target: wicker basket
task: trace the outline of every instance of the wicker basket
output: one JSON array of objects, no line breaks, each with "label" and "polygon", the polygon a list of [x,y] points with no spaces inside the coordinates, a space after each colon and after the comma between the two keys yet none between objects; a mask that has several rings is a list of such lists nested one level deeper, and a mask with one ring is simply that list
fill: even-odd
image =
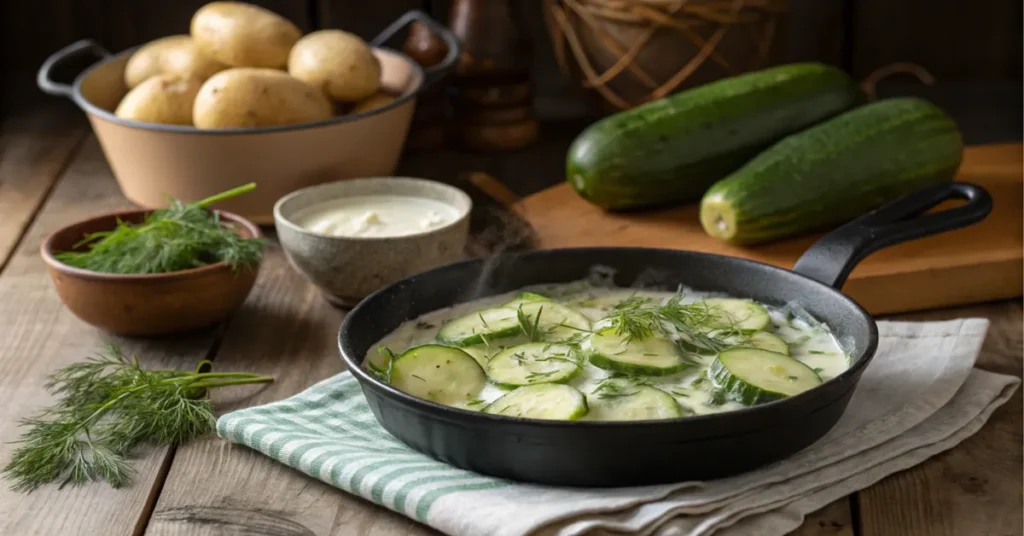
[{"label": "wicker basket", "polygon": [[683,89],[774,63],[772,46],[779,16],[787,10],[786,0],[545,0],[545,16],[551,35],[557,61],[565,72],[580,83],[590,96],[589,106],[601,112],[628,109]]}]

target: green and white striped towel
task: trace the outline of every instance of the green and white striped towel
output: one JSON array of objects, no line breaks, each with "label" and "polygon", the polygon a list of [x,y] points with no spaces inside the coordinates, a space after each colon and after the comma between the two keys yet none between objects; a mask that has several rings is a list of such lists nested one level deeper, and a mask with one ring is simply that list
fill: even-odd
[{"label": "green and white striped towel", "polygon": [[230,441],[246,445],[302,472],[452,535],[594,534],[608,531],[644,534],[677,534],[782,535],[797,527],[805,514],[957,444],[978,430],[996,408],[1006,402],[1019,383],[1018,378],[972,369],[987,328],[986,320],[971,319],[931,323],[879,323],[881,338],[879,353],[867,370],[843,419],[824,439],[789,459],[754,472],[712,482],[611,489],[580,489],[545,487],[504,481],[451,467],[414,451],[391,436],[377,424],[354,377],[343,372],[289,399],[224,415],[217,422],[218,435]]}]

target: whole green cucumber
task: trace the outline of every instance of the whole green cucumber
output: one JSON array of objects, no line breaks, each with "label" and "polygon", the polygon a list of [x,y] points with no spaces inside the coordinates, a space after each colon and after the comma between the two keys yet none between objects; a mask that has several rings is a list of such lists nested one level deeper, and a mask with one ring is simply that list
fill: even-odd
[{"label": "whole green cucumber", "polygon": [[701,201],[700,221],[707,234],[738,244],[760,243],[848,221],[889,201],[935,183],[951,180],[961,163],[963,151],[962,137],[954,121],[932,104],[919,98],[894,98],[862,106],[802,132],[790,136],[763,152],[736,172],[712,186]]},{"label": "whole green cucumber", "polygon": [[710,185],[740,167],[759,152],[785,136],[834,116],[862,102],[863,96],[854,80],[837,68],[815,63],[798,63],[762,70],[710,83],[604,118],[585,129],[572,143],[567,156],[567,179],[583,198],[605,209],[617,210],[698,200]]}]

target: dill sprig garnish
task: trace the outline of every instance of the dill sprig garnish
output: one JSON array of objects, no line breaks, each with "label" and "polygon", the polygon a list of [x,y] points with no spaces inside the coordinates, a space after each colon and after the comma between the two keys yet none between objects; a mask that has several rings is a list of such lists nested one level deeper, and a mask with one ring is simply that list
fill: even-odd
[{"label": "dill sprig garnish", "polygon": [[150,212],[142,223],[136,224],[119,221],[115,229],[86,235],[74,248],[87,247],[86,251],[65,251],[54,254],[57,260],[71,266],[97,272],[121,274],[151,274],[171,272],[195,268],[223,261],[229,264],[234,270],[253,269],[260,263],[263,241],[257,238],[242,238],[233,229],[233,224],[221,220],[218,214],[205,207],[215,203],[254,190],[255,184],[251,183],[221,193],[194,203],[185,203],[173,199],[168,208]]},{"label": "dill sprig garnish", "polygon": [[560,371],[556,370],[552,371],[536,372],[530,372],[525,376],[525,380],[530,381],[547,378]]},{"label": "dill sprig garnish", "polygon": [[270,382],[274,378],[257,374],[210,372],[211,362],[203,360],[195,371],[142,369],[135,355],[129,358],[115,345],[110,345],[105,352],[84,361],[64,367],[50,376],[46,388],[59,399],[57,403],[31,418],[23,419],[21,425],[26,428],[10,461],[0,472],[12,482],[11,487],[16,491],[29,492],[44,484],[52,482],[75,485],[103,479],[116,489],[129,483],[134,472],[127,459],[134,448],[144,443],[159,445],[184,443],[212,431],[215,425],[214,408],[206,394],[209,389],[223,386]]},{"label": "dill sprig garnish", "polygon": [[645,339],[659,333],[666,335],[677,335],[680,340],[703,350],[718,352],[732,345],[726,339],[738,337],[742,332],[703,300],[684,304],[684,295],[680,290],[664,304],[658,304],[650,298],[632,296],[616,304],[604,320],[609,322],[616,328],[616,334],[625,338],[626,342]]},{"label": "dill sprig garnish", "polygon": [[650,384],[643,379],[630,377],[611,377],[599,383],[590,393],[600,399],[608,399],[628,397],[637,394],[640,386]]},{"label": "dill sprig garnish", "polygon": [[540,330],[540,319],[543,312],[543,306],[539,307],[536,315],[531,322],[531,317],[523,311],[521,304],[517,310],[517,318],[520,329],[524,335],[526,335],[531,342],[535,342],[543,340],[545,333]]},{"label": "dill sprig garnish", "polygon": [[711,389],[709,399],[705,402],[705,406],[714,407],[720,406],[729,401],[729,392],[720,387],[716,386]]},{"label": "dill sprig garnish", "polygon": [[661,330],[661,319],[656,306],[652,305],[653,301],[649,298],[633,296],[616,304],[606,318],[616,327],[616,335],[625,336],[626,341],[641,340],[652,336],[655,330]]},{"label": "dill sprig garnish", "polygon": [[552,361],[569,363],[573,365],[578,368],[582,368],[578,360],[569,358],[562,355],[553,355],[551,356],[543,357],[539,357],[534,359],[535,362],[550,362]]},{"label": "dill sprig garnish", "polygon": [[[528,357],[523,352],[516,352],[510,356],[526,373],[525,380],[531,382],[548,378],[553,375],[561,372],[558,363],[562,362],[570,364],[577,368],[582,368],[581,362],[582,358],[577,349],[572,347],[565,353],[548,353],[552,344],[548,343],[542,350],[540,355]],[[543,370],[537,370],[538,366]]]}]

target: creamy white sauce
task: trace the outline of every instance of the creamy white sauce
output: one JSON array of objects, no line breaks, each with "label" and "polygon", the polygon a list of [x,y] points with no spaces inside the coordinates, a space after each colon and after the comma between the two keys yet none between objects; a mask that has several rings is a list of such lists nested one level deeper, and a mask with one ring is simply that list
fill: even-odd
[{"label": "creamy white sauce", "polygon": [[317,234],[341,237],[396,237],[420,233],[443,226],[457,219],[458,213],[454,207],[437,200],[407,196],[381,195],[367,195],[337,199],[316,204],[299,211],[294,218],[297,224]]},{"label": "creamy white sauce", "polygon": [[[848,357],[828,328],[798,309],[767,306],[772,324],[768,329],[788,343],[791,356],[815,370],[824,382],[849,369]],[[379,347],[387,348],[396,355],[411,347],[434,343],[437,331],[444,322],[478,310],[502,305],[516,297],[514,292],[461,304],[429,313],[405,323],[384,338],[367,353],[367,360],[380,359]],[[698,415],[741,409],[746,406],[734,401],[713,404],[714,384],[704,373],[716,357],[687,354],[688,358],[700,364],[677,374],[661,377],[645,377],[651,385],[671,394],[686,413]],[[558,302],[576,309],[594,322],[604,318],[614,305],[632,296],[648,297],[663,303],[673,296],[672,292],[601,288],[571,284],[539,290]],[[568,383],[591,398],[595,387],[611,376],[610,372],[585,362],[581,372]],[[529,342],[524,336],[493,340],[489,346],[477,345],[463,349],[483,365],[487,359],[502,349]],[[480,391],[475,402],[462,409],[479,410],[509,392],[489,384]],[[722,296],[684,289],[685,303]],[[588,415],[582,420],[590,420],[594,415]]]}]

